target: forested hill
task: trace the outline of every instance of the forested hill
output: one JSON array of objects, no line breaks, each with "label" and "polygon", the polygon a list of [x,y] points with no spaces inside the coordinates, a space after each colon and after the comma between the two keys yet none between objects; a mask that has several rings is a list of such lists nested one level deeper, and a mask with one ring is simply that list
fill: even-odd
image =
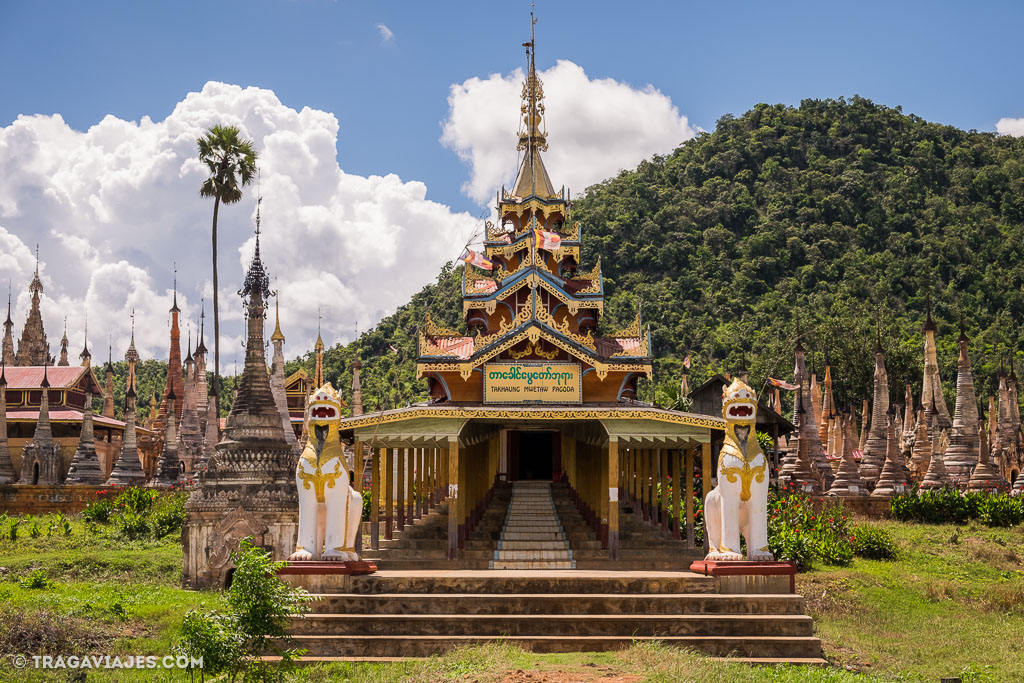
[{"label": "forested hill", "polygon": [[[573,208],[584,229],[584,268],[601,256],[609,296],[605,328],[629,321],[640,301],[655,342],[657,399],[663,405],[677,394],[682,357],[692,352],[691,387],[714,371],[739,369],[745,362],[758,390],[767,375],[792,378],[792,347],[800,326],[811,367],[822,370],[824,350],[830,350],[838,401],[857,402],[870,395],[876,332],[881,332],[893,396],[902,401],[902,383],[910,379],[919,396],[926,297],[933,297],[943,378],[952,410],[959,314],[963,310],[980,397],[993,393],[1002,355],[1020,349],[1024,292],[1024,140],[941,126],[858,97],[850,100],[805,100],[799,108],[762,104],[740,117],[724,116],[713,131],[589,189]],[[428,304],[435,318],[459,326],[458,271],[448,268],[407,305],[350,345],[328,350],[326,377],[349,392],[351,358],[358,352],[364,362],[363,380],[366,408],[401,405],[422,398],[422,385],[414,380],[415,328]],[[288,365],[313,366],[309,355]]]}]

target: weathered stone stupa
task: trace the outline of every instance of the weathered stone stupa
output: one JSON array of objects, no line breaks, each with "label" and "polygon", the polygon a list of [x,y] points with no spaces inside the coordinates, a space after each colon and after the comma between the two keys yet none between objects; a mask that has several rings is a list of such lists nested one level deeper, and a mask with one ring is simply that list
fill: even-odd
[{"label": "weathered stone stupa", "polygon": [[180,482],[181,470],[178,449],[178,437],[176,429],[175,410],[175,402],[176,398],[173,391],[167,395],[169,406],[165,427],[163,449],[158,461],[156,474],[153,483],[162,486],[176,485]]},{"label": "weathered stone stupa", "polygon": [[904,493],[907,487],[906,473],[899,445],[900,435],[897,425],[898,412],[891,405],[887,413],[886,444],[886,457],[876,485],[871,494],[874,497],[891,497]]},{"label": "weathered stone stupa", "polygon": [[953,421],[948,446],[943,454],[944,464],[951,484],[960,489],[965,489],[977,464],[979,454],[977,402],[968,350],[968,341],[961,318],[961,327],[959,339],[959,350],[956,400]]},{"label": "weathered stone stupa", "polygon": [[3,325],[4,331],[2,343],[0,347],[0,361],[6,366],[12,366],[16,365],[16,357],[14,349],[13,332],[13,328],[14,324],[11,318],[11,293],[9,288],[7,315]]},{"label": "weathered stone stupa", "polygon": [[140,486],[146,482],[146,476],[141,464],[138,449],[136,426],[136,394],[134,388],[130,386],[126,390],[126,405],[124,414],[125,424],[124,434],[121,451],[106,483],[107,486],[117,486],[121,487]]},{"label": "weathered stone stupa", "polygon": [[1005,481],[996,468],[991,463],[986,429],[983,423],[978,426],[979,456],[978,462],[971,474],[967,487],[968,491],[980,492],[987,491],[997,491],[1003,489],[1005,485]]},{"label": "weathered stone stupa", "polygon": [[936,327],[932,317],[931,297],[928,297],[926,319],[923,330],[925,336],[924,355],[924,373],[922,390],[921,405],[925,411],[925,416],[930,426],[933,413],[937,418],[937,425],[939,430],[946,430],[950,428],[952,423],[943,393],[939,372],[935,339]]},{"label": "weathered stone stupa", "polygon": [[187,522],[183,530],[184,552],[183,582],[187,585],[224,587],[231,567],[231,556],[243,538],[252,537],[255,544],[270,550],[275,560],[285,559],[294,548],[297,526],[298,500],[294,482],[293,449],[285,437],[281,414],[274,400],[264,354],[263,332],[266,303],[270,295],[269,278],[261,260],[257,222],[256,246],[252,262],[240,293],[247,308],[247,334],[245,362],[238,392],[225,426],[223,437],[200,477],[199,488],[192,493],[187,504]]},{"label": "weathered stone stupa", "polygon": [[92,401],[92,395],[90,391],[86,396],[83,414],[81,434],[79,444],[73,457],[65,482],[69,484],[92,485],[103,485],[104,479],[102,468],[95,447]]},{"label": "weathered stone stupa", "polygon": [[53,441],[51,424],[49,417],[49,401],[48,397],[50,385],[47,376],[47,368],[44,364],[44,372],[41,384],[41,401],[39,415],[35,428],[32,442],[24,448],[22,458],[20,484],[29,485],[58,485],[62,479],[62,461],[60,447]]},{"label": "weathered stone stupa", "polygon": [[275,329],[271,337],[271,341],[274,348],[271,370],[271,387],[277,409],[280,413],[286,441],[291,445],[295,452],[296,462],[299,454],[298,441],[291,424],[291,419],[288,409],[285,385],[285,376],[284,367],[285,361],[283,349],[285,338],[280,328],[279,309],[279,294],[275,299]]},{"label": "weathered stone stupa", "polygon": [[932,442],[929,436],[926,420],[924,418],[924,410],[919,410],[910,466],[911,476],[912,480],[920,482],[923,478],[926,472],[932,457]]},{"label": "weathered stone stupa", "polygon": [[0,484],[7,484],[14,483],[17,478],[10,455],[8,439],[6,416],[7,412],[6,403],[6,362],[0,361]]},{"label": "weathered stone stupa", "polygon": [[821,419],[818,423],[819,435],[819,441],[823,444],[829,443],[829,432],[830,424],[834,410],[832,387],[831,369],[827,353],[826,352],[825,369],[825,373],[823,383],[823,392],[821,408]]},{"label": "weathered stone stupa", "polygon": [[[822,489],[818,475],[808,454],[808,444],[810,439],[800,438],[797,443],[795,466],[792,471],[790,479],[798,488],[806,493],[820,493]],[[797,394],[796,424],[798,433],[805,429],[811,429],[806,427],[808,411],[804,406],[802,392]]]},{"label": "weathered stone stupa", "polygon": [[[812,464],[812,468],[821,485],[824,490],[832,483],[833,473],[824,453],[813,411],[807,411],[805,407],[804,419],[801,428],[794,433],[796,440],[806,440],[806,445],[803,446],[806,456]],[[799,406],[811,406],[811,397],[805,359],[805,350],[798,336],[795,352],[794,381],[799,388],[801,399],[794,407],[794,423],[799,419],[795,412]],[[789,447],[795,452],[799,452],[800,446],[791,438]]]},{"label": "weathered stone stupa", "polygon": [[853,451],[857,441],[852,410],[848,409],[844,412],[842,419],[843,428],[842,451],[841,460],[832,485],[827,491],[828,495],[845,496],[858,496],[866,493],[863,480],[860,476],[859,470],[854,458]]},{"label": "weathered stone stupa", "polygon": [[920,484],[922,490],[943,488],[949,485],[949,478],[944,465],[943,450],[940,445],[941,439],[940,430],[937,424],[939,417],[939,411],[933,406],[932,414],[931,444],[930,448],[931,456],[926,472]]},{"label": "weathered stone stupa", "polygon": [[30,285],[31,299],[31,307],[24,326],[16,355],[16,366],[37,366],[52,365],[54,360],[50,355],[50,350],[43,324],[40,308],[41,295],[43,291],[43,287],[39,274],[39,258],[37,245],[36,267],[33,279]]},{"label": "weathered stone stupa", "polygon": [[874,486],[878,480],[887,455],[888,432],[891,427],[888,417],[889,409],[889,392],[884,353],[879,335],[876,343],[872,409],[870,425],[864,445],[860,468],[861,477],[869,487]]}]

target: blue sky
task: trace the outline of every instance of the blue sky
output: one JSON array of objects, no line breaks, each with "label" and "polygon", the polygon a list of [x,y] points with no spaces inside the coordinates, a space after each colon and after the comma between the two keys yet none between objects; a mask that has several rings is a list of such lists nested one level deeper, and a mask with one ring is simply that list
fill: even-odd
[{"label": "blue sky", "polygon": [[[179,304],[190,321],[211,296],[208,225],[212,206],[196,192],[205,174],[195,158],[195,138],[213,123],[230,122],[254,140],[261,155],[264,251],[271,272],[280,276],[282,325],[294,353],[312,345],[319,310],[327,343],[348,340],[400,306],[461,252],[498,187],[514,177],[516,132],[524,41],[529,38],[529,2],[355,2],[320,0],[242,0],[95,2],[0,0],[0,279],[13,282],[15,321],[25,320],[36,243],[41,243],[44,318],[52,340],[65,314],[70,336],[77,339],[85,326],[113,335],[116,355],[127,346],[130,312],[137,311],[137,344],[144,356],[165,354],[173,265],[178,263]],[[801,99],[861,95],[937,122],[983,130],[1024,134],[1024,89],[1020,85],[1020,27],[1024,25],[1024,3],[988,2],[574,2],[542,0],[537,7],[538,67],[545,82],[550,151],[544,156],[554,182],[576,191],[676,146],[727,113],[740,115],[759,102],[798,104]],[[220,212],[222,343],[237,345],[245,328],[236,292],[251,252],[256,193],[249,190],[241,203]]]},{"label": "blue sky", "polygon": [[[428,197],[459,210],[480,210],[460,189],[467,168],[439,142],[449,86],[471,77],[510,72],[523,61],[519,44],[528,37],[528,2],[330,2],[325,0],[178,2],[3,2],[0,10],[0,126],[9,124],[18,114],[60,113],[71,126],[82,131],[109,113],[126,120],[165,117],[183,96],[211,80],[272,89],[288,107],[309,107],[334,113],[340,121],[339,160],[346,172],[365,174],[392,172],[428,183]],[[1020,27],[1024,25],[1024,2],[889,2],[633,2],[538,2],[538,61],[543,69],[564,58],[582,66],[591,78],[612,78],[640,87],[650,84],[665,93],[693,125],[709,130],[723,113],[742,113],[759,101],[797,103],[803,98],[859,94],[935,121],[990,131],[1000,117],[1024,116],[1024,88],[1020,88]],[[395,37],[383,42],[377,25],[386,25]]]}]

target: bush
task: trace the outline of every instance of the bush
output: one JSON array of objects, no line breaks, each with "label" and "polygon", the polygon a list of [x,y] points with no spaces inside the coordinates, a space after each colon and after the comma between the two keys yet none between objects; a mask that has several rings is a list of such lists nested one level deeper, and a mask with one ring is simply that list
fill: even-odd
[{"label": "bush", "polygon": [[145,514],[128,511],[126,511],[118,516],[117,525],[118,533],[123,537],[129,540],[137,540],[149,535],[151,529],[150,524]]},{"label": "bush", "polygon": [[[290,667],[300,653],[277,645],[287,639],[286,629],[291,617],[302,613],[309,599],[309,594],[280,580],[274,572],[285,563],[274,563],[269,554],[261,548],[253,546],[250,539],[244,539],[238,552],[232,555],[235,569],[227,597],[228,613],[204,613],[193,610],[186,615],[182,630],[182,639],[174,648],[177,653],[203,658],[202,676],[225,672],[230,681],[244,671],[246,680],[279,680],[283,669]],[[261,656],[275,654],[281,657],[280,664],[263,661]]]},{"label": "bush", "polygon": [[852,538],[853,552],[859,557],[876,560],[891,559],[895,558],[897,554],[897,546],[889,533],[882,528],[863,525],[854,528]]},{"label": "bush", "polygon": [[1010,526],[1024,522],[1024,512],[1020,501],[1004,494],[983,493],[977,492],[961,493],[953,489],[946,488],[936,491],[919,491],[894,497],[891,502],[892,517],[899,521],[912,521],[936,524],[964,524],[973,519],[978,519],[989,526]]},{"label": "bush", "polygon": [[1008,527],[1020,525],[1024,520],[1024,501],[1019,497],[1013,497],[1006,495],[989,495],[981,503],[979,513],[980,520],[989,527]]},{"label": "bush", "polygon": [[40,568],[33,571],[26,576],[20,579],[20,583],[21,587],[29,589],[46,589],[52,586],[52,582],[47,578],[46,571]]},{"label": "bush", "polygon": [[849,522],[844,509],[840,504],[815,513],[808,496],[801,492],[790,491],[781,493],[770,492],[768,504],[768,527],[769,549],[777,559],[792,561],[801,569],[809,569],[817,562],[832,565],[845,566],[852,560],[853,553],[850,544]]},{"label": "bush", "polygon": [[112,504],[110,500],[106,498],[102,498],[89,503],[83,511],[82,516],[84,520],[94,523],[107,524],[109,521],[112,510]]},{"label": "bush", "polygon": [[160,539],[172,533],[179,532],[184,524],[187,516],[185,505],[188,496],[187,492],[181,491],[168,496],[155,507],[152,514],[152,530],[155,538]]},{"label": "bush", "polygon": [[132,512],[138,514],[143,514],[149,511],[150,509],[160,496],[159,492],[155,489],[132,487],[121,492],[114,500],[113,506],[116,511],[123,512]]}]

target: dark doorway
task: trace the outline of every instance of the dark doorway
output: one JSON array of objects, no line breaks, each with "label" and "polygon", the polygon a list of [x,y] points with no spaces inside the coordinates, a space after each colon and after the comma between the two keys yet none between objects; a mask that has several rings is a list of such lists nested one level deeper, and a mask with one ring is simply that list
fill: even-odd
[{"label": "dark doorway", "polygon": [[38,462],[34,462],[33,465],[33,472],[32,485],[38,485],[39,481],[40,471],[40,466]]},{"label": "dark doorway", "polygon": [[512,480],[552,480],[555,469],[555,450],[559,434],[553,431],[521,431],[510,433],[509,445],[510,455],[510,474]]}]

